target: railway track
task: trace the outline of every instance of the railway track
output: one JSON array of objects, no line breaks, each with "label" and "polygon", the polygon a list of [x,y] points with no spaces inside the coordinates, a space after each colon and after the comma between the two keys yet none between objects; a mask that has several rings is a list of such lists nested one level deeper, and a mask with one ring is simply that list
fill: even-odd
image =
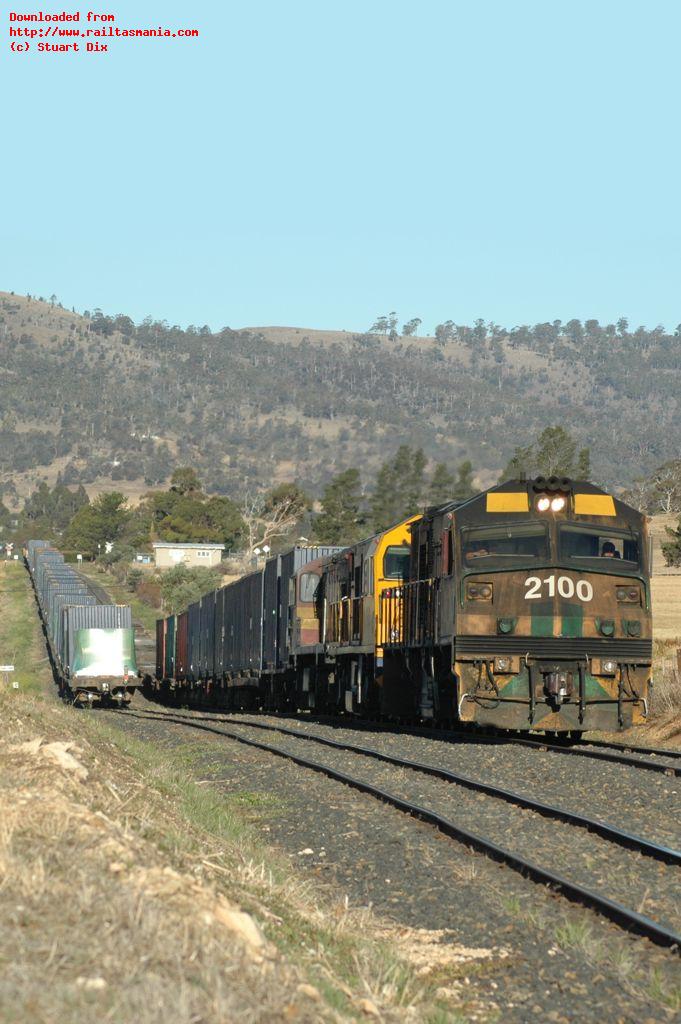
[{"label": "railway track", "polygon": [[[542,749],[554,753],[586,757],[614,763],[624,764],[641,769],[660,773],[675,777],[681,775],[681,765],[668,764],[638,756],[633,756],[625,751],[629,749],[624,746],[620,749],[618,744],[607,745],[613,749],[598,749],[597,746],[606,747],[605,743],[599,744],[582,741],[570,746],[539,740],[512,737],[507,739],[509,743]],[[658,757],[662,754],[662,750],[651,751],[645,750],[646,754],[653,753]],[[675,751],[669,755],[665,750],[665,755],[674,759],[679,756]],[[642,751],[646,748],[636,748]]]},{"label": "railway track", "polygon": [[668,748],[657,748],[641,746],[636,746],[628,744],[620,744],[608,741],[592,740],[584,740],[579,742],[589,746],[606,748],[628,754],[640,754],[650,756],[654,756],[667,757],[673,759],[677,759],[681,758],[681,750]]},{"label": "railway track", "polygon": [[[490,735],[473,730],[467,731],[439,728],[400,725],[398,729],[406,734],[446,740],[461,740],[495,744],[513,744],[555,753],[594,758],[602,761],[618,763],[675,777],[681,776],[681,764],[666,763],[632,755],[639,754],[657,757],[668,757],[672,762],[681,758],[681,751],[658,748],[635,747],[602,741],[579,741],[572,745],[541,739],[512,736],[502,733]],[[395,726],[381,722],[365,722],[345,719],[335,716],[315,716],[311,720],[362,729],[383,730],[387,731],[394,730]]]},{"label": "railway track", "polygon": [[[550,887],[570,900],[591,908],[627,930],[640,934],[660,945],[681,951],[681,935],[666,925],[658,922],[593,889],[545,867],[447,818],[431,807],[424,806],[331,766],[270,743],[260,742],[239,731],[215,727],[215,717],[161,712],[150,709],[124,711],[125,715],[176,724],[225,737],[244,745],[287,759],[301,767],[317,772],[376,798],[415,818],[434,826],[442,833],[483,853],[534,881]],[[630,833],[613,825],[436,766],[393,756],[369,747],[346,743],[281,726],[231,717],[217,720],[234,726],[274,733],[378,761],[471,789],[530,810],[542,816],[583,828],[624,848],[673,866],[681,865],[681,852]]]}]

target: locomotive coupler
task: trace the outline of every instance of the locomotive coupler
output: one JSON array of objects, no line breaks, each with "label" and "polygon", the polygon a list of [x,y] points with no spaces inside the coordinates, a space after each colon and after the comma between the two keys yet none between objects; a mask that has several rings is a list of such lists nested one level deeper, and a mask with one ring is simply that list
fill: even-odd
[{"label": "locomotive coupler", "polygon": [[555,711],[565,702],[569,700],[573,692],[573,672],[565,667],[557,664],[547,665],[540,665],[543,681],[543,688],[549,705]]}]

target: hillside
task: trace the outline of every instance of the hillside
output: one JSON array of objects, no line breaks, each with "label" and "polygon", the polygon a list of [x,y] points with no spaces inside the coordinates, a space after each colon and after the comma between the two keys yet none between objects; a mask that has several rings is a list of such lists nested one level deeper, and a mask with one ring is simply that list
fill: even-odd
[{"label": "hillside", "polygon": [[595,321],[546,324],[506,331],[493,325],[449,329],[444,339],[378,336],[288,327],[260,327],[211,333],[207,328],[184,330],[148,319],[136,327],[128,317],[82,316],[45,301],[0,292],[0,484],[10,505],[42,479],[84,484],[90,492],[115,487],[133,497],[166,480],[176,464],[196,465],[208,489],[239,496],[245,488],[295,478],[316,493],[331,474],[352,465],[361,466],[367,483],[372,470],[402,443],[423,447],[430,459],[454,463],[470,457],[482,487],[494,481],[516,445],[529,443],[545,426],[562,423],[592,452],[594,478],[616,487],[678,454],[681,434],[677,379],[681,364],[681,341],[678,334],[599,326]]}]

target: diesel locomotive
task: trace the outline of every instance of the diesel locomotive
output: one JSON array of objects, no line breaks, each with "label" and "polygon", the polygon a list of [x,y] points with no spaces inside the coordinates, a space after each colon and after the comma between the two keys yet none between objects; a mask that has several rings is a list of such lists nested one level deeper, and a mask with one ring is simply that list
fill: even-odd
[{"label": "diesel locomotive", "polygon": [[157,623],[157,670],[149,685],[179,703],[229,708],[334,711],[364,717],[473,723],[505,729],[577,733],[584,730],[624,728],[646,719],[651,682],[652,645],[647,518],[609,494],[587,482],[541,478],[506,482],[465,501],[432,508],[366,540],[341,549],[295,548],[268,561],[263,569],[203,598],[184,613]]},{"label": "diesel locomotive", "polygon": [[[650,591],[650,548],[646,517],[592,484],[554,477],[531,480],[506,482],[463,503],[430,510],[413,525],[408,576],[398,593],[384,598],[383,705],[394,709],[416,705],[421,714],[504,728],[577,732],[588,729],[618,730],[646,719],[653,661]],[[405,696],[404,679],[412,680],[411,695]]]}]

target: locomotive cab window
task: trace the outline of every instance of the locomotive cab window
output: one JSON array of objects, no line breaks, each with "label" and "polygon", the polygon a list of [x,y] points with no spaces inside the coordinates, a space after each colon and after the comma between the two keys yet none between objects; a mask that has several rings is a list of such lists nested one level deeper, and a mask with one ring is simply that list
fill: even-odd
[{"label": "locomotive cab window", "polygon": [[389,546],[386,550],[383,561],[383,574],[385,579],[406,579],[408,575],[408,571],[410,558],[410,548],[406,545],[399,546]]},{"label": "locomotive cab window", "polygon": [[598,564],[599,568],[607,566],[610,561],[614,562],[613,571],[638,569],[640,564],[639,539],[638,534],[626,534],[602,529],[563,525],[559,531],[561,558]]},{"label": "locomotive cab window", "polygon": [[367,558],[364,563],[364,570],[365,594],[371,594],[373,590],[373,558]]},{"label": "locomotive cab window", "polygon": [[545,561],[549,557],[548,534],[547,527],[543,524],[511,524],[503,526],[467,529],[463,531],[462,543],[463,561],[466,566],[472,568],[509,567],[535,561]]},{"label": "locomotive cab window", "polygon": [[303,603],[312,603],[316,600],[320,577],[314,573],[308,572],[301,575],[299,589],[300,601]]}]

